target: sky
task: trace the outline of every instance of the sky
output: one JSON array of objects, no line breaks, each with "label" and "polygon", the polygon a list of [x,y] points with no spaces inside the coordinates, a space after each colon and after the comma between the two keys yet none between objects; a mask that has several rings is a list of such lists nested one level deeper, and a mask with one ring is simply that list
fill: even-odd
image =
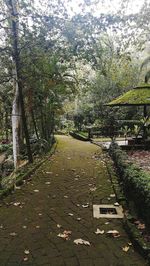
[{"label": "sky", "polygon": [[92,3],[95,1],[93,0],[65,0],[66,5],[69,12],[72,16],[75,13],[80,13],[82,8],[82,6],[86,1],[86,10],[89,11],[92,9],[92,13],[96,14],[94,15],[98,15],[101,13],[108,13],[115,14],[120,8],[122,4],[121,2],[123,2],[123,4],[126,9],[126,14],[131,14],[137,13],[140,9],[144,2],[144,0],[128,0],[124,1],[118,0],[96,0],[97,4],[92,6],[91,4],[90,6],[90,2]]},{"label": "sky", "polygon": [[[120,10],[121,10],[122,5],[124,7],[126,11],[124,12],[127,14],[134,14],[138,12],[144,3],[145,1],[149,2],[150,0],[64,0],[60,0],[66,7],[70,16],[72,16],[75,14],[82,13],[83,11],[90,12],[91,12],[97,16],[103,13],[103,14],[107,14],[109,13],[114,14]],[[47,0],[34,0],[35,5],[38,7],[38,6],[44,10],[46,9],[46,3],[49,1]],[[52,0],[52,4],[55,3],[55,0]]]}]

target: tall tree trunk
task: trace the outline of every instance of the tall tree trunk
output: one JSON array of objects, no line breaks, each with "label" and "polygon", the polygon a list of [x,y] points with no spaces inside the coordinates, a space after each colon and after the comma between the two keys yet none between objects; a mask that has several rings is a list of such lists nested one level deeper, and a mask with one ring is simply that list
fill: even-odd
[{"label": "tall tree trunk", "polygon": [[[20,135],[21,117],[21,111],[19,103],[19,96],[18,83],[15,78],[14,81],[14,83],[15,93],[13,101],[12,112],[12,126],[13,144],[13,151],[14,165],[15,169],[17,169],[19,165],[19,161],[20,147],[20,141],[19,139]],[[16,70],[14,73],[14,77],[16,77]]]},{"label": "tall tree trunk", "polygon": [[[13,55],[13,59],[15,67],[15,79],[16,85],[15,92],[15,96],[17,96],[21,109],[21,113],[23,126],[24,130],[25,137],[27,150],[28,155],[28,159],[31,164],[33,161],[33,159],[30,147],[29,135],[28,131],[26,118],[25,113],[24,102],[22,90],[22,81],[20,71],[20,59],[18,43],[18,32],[19,22],[17,6],[18,2],[17,0],[8,0],[7,2],[9,11],[11,16],[12,28],[12,35]],[[18,133],[17,130],[13,129],[13,137],[13,141],[15,138],[17,142],[19,140],[19,136],[17,139],[16,134]],[[17,111],[16,106],[15,107],[16,101],[14,97],[14,103],[13,101],[14,106],[13,107],[15,111]],[[15,119],[15,115],[14,113],[14,119],[17,127],[17,119]],[[17,144],[18,146],[19,144],[18,142],[14,148],[17,148]],[[14,160],[15,162],[15,157]],[[16,90],[17,88],[17,92]]]}]

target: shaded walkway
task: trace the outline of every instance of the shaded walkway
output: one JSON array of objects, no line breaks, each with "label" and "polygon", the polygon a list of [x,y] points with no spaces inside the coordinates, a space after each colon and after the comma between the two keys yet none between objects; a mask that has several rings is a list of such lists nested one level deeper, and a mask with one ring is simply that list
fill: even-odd
[{"label": "shaded walkway", "polygon": [[[92,215],[92,203],[115,203],[114,197],[110,197],[113,192],[104,161],[96,154],[100,152],[100,148],[92,144],[78,141],[71,138],[72,137],[58,137],[59,141],[57,150],[53,156],[44,164],[39,168],[29,181],[12,195],[6,198],[0,206],[0,266],[38,265],[61,266],[144,266],[146,264],[142,257],[135,252],[131,245],[127,253],[121,249],[127,246],[130,241],[123,229],[121,220],[94,219]],[[114,229],[119,231],[120,237],[117,238],[109,237],[106,232]],[[90,242],[90,246],[80,245],[76,245],[73,241],[80,238]],[[72,232],[67,232],[70,240],[65,240],[61,237],[65,229]],[[96,235],[94,232],[98,229],[105,230],[103,234]]]}]

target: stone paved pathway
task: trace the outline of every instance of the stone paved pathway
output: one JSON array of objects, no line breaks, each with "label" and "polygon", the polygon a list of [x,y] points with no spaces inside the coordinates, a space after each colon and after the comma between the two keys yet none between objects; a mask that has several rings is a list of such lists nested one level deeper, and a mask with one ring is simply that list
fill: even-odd
[{"label": "stone paved pathway", "polygon": [[[145,260],[130,246],[128,252],[124,252],[122,248],[128,245],[130,241],[123,228],[121,220],[114,219],[110,220],[104,219],[94,219],[92,213],[92,204],[97,202],[102,203],[107,203],[109,195],[113,193],[111,185],[105,165],[102,159],[97,155],[100,151],[100,148],[92,144],[75,140],[70,137],[58,136],[58,146],[54,155],[44,164],[38,169],[31,179],[12,195],[8,196],[0,205],[0,266],[38,265],[45,266],[129,266],[142,266],[146,265]],[[118,230],[121,235],[117,238],[109,237],[106,232],[113,229]],[[80,245],[76,245],[73,241],[80,238],[90,242],[91,246]],[[62,234],[65,230],[73,231],[69,236],[70,240],[64,240],[57,235]],[[98,227],[106,233],[98,235],[94,233]],[[112,198],[109,202],[113,203],[116,199]],[[90,191],[96,188],[96,191]]]}]

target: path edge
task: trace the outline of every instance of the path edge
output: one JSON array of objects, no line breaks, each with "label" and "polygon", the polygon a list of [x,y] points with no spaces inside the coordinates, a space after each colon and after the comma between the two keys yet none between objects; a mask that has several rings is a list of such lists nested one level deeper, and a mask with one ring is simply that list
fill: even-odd
[{"label": "path edge", "polygon": [[[28,179],[42,164],[46,162],[49,158],[50,157],[54,154],[57,147],[58,142],[56,138],[55,141],[56,142],[52,145],[51,149],[44,157],[47,157],[43,159],[43,158],[40,161],[36,162],[36,161],[32,164],[30,164],[31,166],[27,172],[23,174],[22,173],[16,174],[15,178],[15,182],[11,184],[11,185],[6,188],[1,190],[0,193],[0,200],[1,200],[5,197],[12,193],[14,190],[15,192],[15,186],[20,186],[24,184],[24,181]],[[28,165],[29,167],[29,164]]]}]

